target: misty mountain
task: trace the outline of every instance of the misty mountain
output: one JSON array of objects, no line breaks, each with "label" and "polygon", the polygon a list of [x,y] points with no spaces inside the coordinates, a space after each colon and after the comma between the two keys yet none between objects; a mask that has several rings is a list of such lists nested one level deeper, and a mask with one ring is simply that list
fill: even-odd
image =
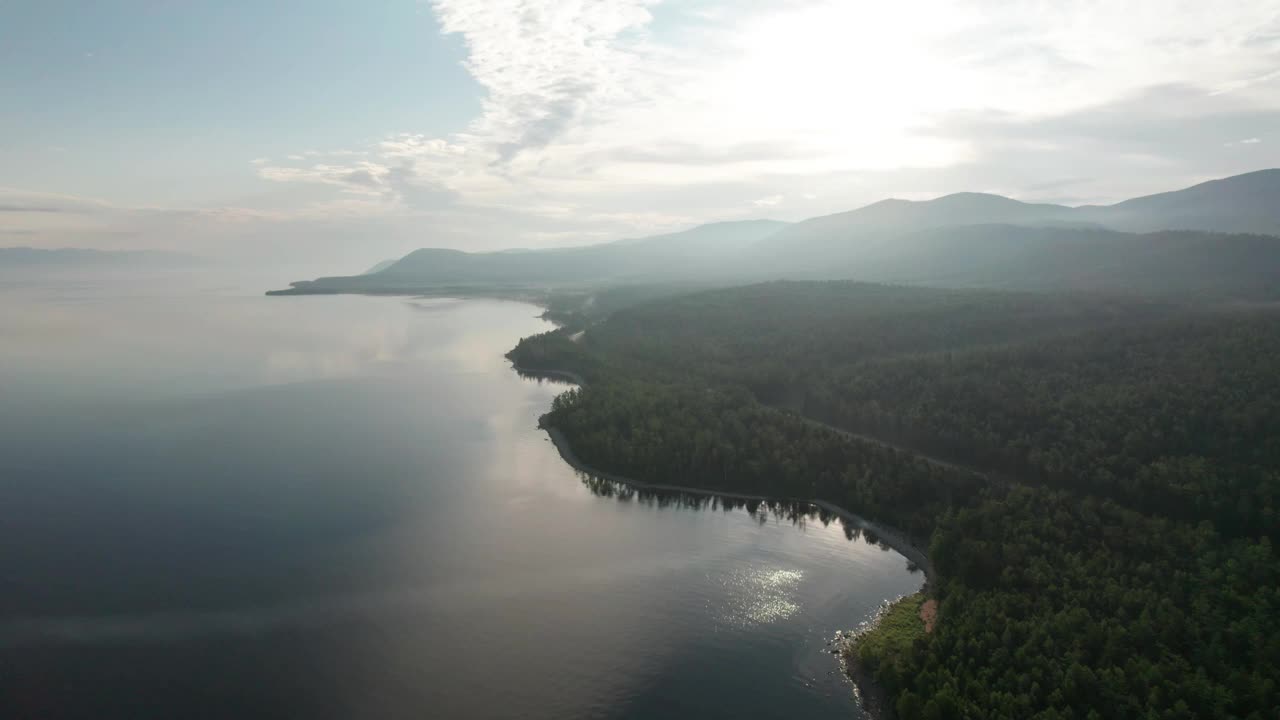
[{"label": "misty mountain", "polygon": [[682,232],[588,246],[539,250],[514,250],[486,253],[469,253],[453,250],[423,249],[412,252],[384,271],[386,275],[446,282],[468,281],[477,282],[524,283],[590,281],[613,279],[644,279],[659,275],[665,276],[683,269],[702,269],[707,263],[721,260],[728,254],[744,249],[783,228],[786,224],[766,219],[704,225]]},{"label": "misty mountain", "polygon": [[89,269],[96,268],[170,268],[185,267],[200,264],[199,258],[181,253],[158,251],[110,251],[76,248],[46,249],[23,247],[0,247],[0,269],[43,268]]},{"label": "misty mountain", "polygon": [[448,285],[557,286],[592,283],[711,281],[723,283],[777,279],[850,278],[869,281],[997,287],[1197,292],[1237,295],[1270,295],[1271,278],[1280,277],[1280,247],[1271,235],[1280,235],[1280,170],[1265,170],[1105,206],[1072,206],[1026,203],[994,194],[958,193],[926,201],[886,199],[858,209],[792,224],[764,221],[708,224],[680,233],[574,248],[475,253],[444,249],[418,249],[376,275],[298,282],[287,293],[330,292],[406,292]]},{"label": "misty mountain", "polygon": [[799,269],[829,269],[833,259],[844,265],[851,255],[860,255],[884,239],[915,231],[958,225],[993,224],[1019,224],[1036,225],[1069,223],[1074,209],[1065,206],[1024,203],[998,195],[979,193],[958,193],[926,201],[887,199],[855,210],[809,219],[786,228],[761,242],[752,252],[761,264],[782,264]]},{"label": "misty mountain", "polygon": [[1138,234],[1099,229],[1029,227],[1009,225],[972,225],[932,229],[906,234],[869,250],[838,274],[868,281],[952,287],[976,287],[1036,290],[1156,294],[1172,293],[1274,299],[1280,296],[1280,236],[1172,231]]},{"label": "misty mountain", "polygon": [[362,275],[369,275],[378,273],[390,267],[398,262],[398,258],[389,258],[391,259],[386,259],[377,263],[365,271]]},{"label": "misty mountain", "polygon": [[1269,169],[1207,182],[1185,189],[1132,199],[1110,206],[1087,206],[1075,209],[1075,216],[1115,229],[1139,232],[1174,229],[1280,235],[1280,169]]},{"label": "misty mountain", "polygon": [[1280,170],[1266,170],[1204,183],[1187,189],[1133,199],[1109,206],[1072,207],[1049,204],[1031,204],[992,194],[958,193],[927,201],[885,200],[852,211],[810,219],[791,226],[763,241],[752,252],[758,264],[777,267],[780,262],[796,270],[828,272],[856,266],[869,251],[881,252],[892,239],[923,230],[977,225],[1107,229],[1134,232],[1177,230],[1280,234]]},{"label": "misty mountain", "polygon": [[297,292],[394,292],[402,289],[444,284],[540,285],[611,281],[654,281],[718,273],[724,259],[742,251],[784,227],[786,223],[768,220],[753,220],[708,224],[681,232],[587,246],[536,250],[512,250],[483,253],[470,253],[451,249],[427,248],[414,251],[374,275],[328,278],[293,284]]}]

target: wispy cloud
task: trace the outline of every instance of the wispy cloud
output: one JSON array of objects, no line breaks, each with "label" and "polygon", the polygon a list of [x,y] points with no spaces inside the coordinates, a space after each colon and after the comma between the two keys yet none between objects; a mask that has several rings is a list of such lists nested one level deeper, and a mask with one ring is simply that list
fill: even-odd
[{"label": "wispy cloud", "polygon": [[843,210],[890,195],[917,197],[959,190],[988,190],[1037,199],[1105,201],[1280,162],[1280,146],[1261,142],[1280,117],[1280,0],[1125,0],[1007,3],[994,0],[927,0],[906,4],[813,0],[688,0],[432,0],[425,4],[446,34],[462,39],[466,68],[484,93],[479,114],[455,132],[432,136],[413,128],[366,143],[317,149],[312,140],[272,158],[255,158],[246,169],[265,182],[262,222],[359,221],[370,229],[356,236],[468,248],[558,244],[676,229],[698,222],[759,215],[765,207],[785,220]]},{"label": "wispy cloud", "polygon": [[656,0],[500,0],[436,0],[432,3],[444,32],[462,35],[469,51],[467,68],[487,91],[482,114],[468,132],[495,153],[497,162],[509,162],[526,150],[544,148],[583,125],[601,121],[601,115],[635,100],[634,76],[643,63],[644,43],[633,34],[652,20],[649,10]]},{"label": "wispy cloud", "polygon": [[0,187],[0,213],[23,214],[73,214],[78,215],[108,212],[113,207],[106,202],[71,195],[24,190],[20,188]]},{"label": "wispy cloud", "polygon": [[[435,0],[431,4],[444,32],[461,35],[468,51],[467,68],[487,93],[481,113],[465,130],[444,139],[408,134],[357,151],[369,154],[354,162],[261,167],[262,177],[278,181],[324,183],[351,195],[379,193],[390,203],[401,203],[418,184],[448,193],[457,206],[535,213],[549,204],[585,213],[621,213],[669,197],[668,188],[683,187],[700,202],[668,205],[670,217],[703,219],[737,216],[840,173],[882,178],[893,173],[970,166],[983,158],[986,132],[1053,131],[1037,141],[1068,146],[1096,133],[1127,134],[1121,115],[1176,86],[1203,105],[1225,91],[1221,104],[1280,108],[1280,94],[1268,78],[1280,56],[1280,47],[1264,39],[1277,30],[1275,3],[1202,4],[1157,2],[993,4],[985,0],[929,0],[910,6],[801,0],[754,3],[705,2],[682,10],[647,0]],[[905,188],[884,188],[861,197],[824,191],[831,210]],[[1153,150],[1135,127],[1129,138],[1136,156]],[[948,132],[934,129],[941,117],[948,118]],[[1061,175],[1072,170],[1062,166],[1042,175]]]}]

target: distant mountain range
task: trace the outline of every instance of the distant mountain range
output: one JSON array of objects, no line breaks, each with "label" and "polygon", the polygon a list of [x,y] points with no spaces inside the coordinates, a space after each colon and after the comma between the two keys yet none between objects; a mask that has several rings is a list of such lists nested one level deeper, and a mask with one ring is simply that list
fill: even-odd
[{"label": "distant mountain range", "polygon": [[1031,204],[992,194],[958,193],[926,201],[885,200],[854,210],[791,224],[761,220],[704,225],[684,232],[575,248],[475,253],[441,249],[419,249],[375,274],[297,282],[279,294],[428,291],[443,285],[529,287],[700,280],[721,283],[780,278],[838,278],[938,285],[1101,290],[1127,292],[1190,292],[1250,296],[1280,296],[1280,177],[1278,168],[1203,183],[1186,189],[1133,199],[1109,206]]},{"label": "distant mountain range", "polygon": [[974,193],[958,193],[927,201],[884,200],[853,211],[814,218],[796,224],[767,239],[757,250],[771,263],[782,262],[793,269],[830,270],[834,262],[840,269],[857,267],[866,251],[877,248],[877,243],[919,231],[973,225],[1106,229],[1139,233],[1173,230],[1280,235],[1280,168],[1211,181],[1182,190],[1133,199],[1109,206],[1072,207],[1049,204],[1028,204],[997,195]]},{"label": "distant mountain range", "polygon": [[294,283],[294,289],[281,294],[352,292],[410,292],[442,285],[558,286],[578,283],[667,281],[676,276],[683,278],[704,274],[721,274],[717,266],[784,228],[788,224],[767,219],[709,224],[681,232],[587,246],[537,250],[512,250],[484,253],[470,253],[449,249],[427,248],[413,251],[390,266],[368,274]]},{"label": "distant mountain range", "polygon": [[1075,209],[1078,216],[1114,229],[1135,232],[1146,232],[1169,229],[1280,235],[1280,169],[1269,169],[1207,182],[1186,189],[1137,198],[1109,206],[1087,206]]},{"label": "distant mountain range", "polygon": [[936,228],[904,235],[864,252],[859,260],[847,259],[849,270],[830,274],[882,282],[950,287],[976,287],[1050,291],[1088,291],[1149,294],[1174,293],[1280,300],[1280,238],[1274,236],[1171,231],[1138,234],[1101,229],[1082,229],[1004,225],[969,225]]},{"label": "distant mountain range", "polygon": [[193,256],[180,253],[157,251],[110,251],[76,248],[46,249],[23,247],[0,247],[0,270],[11,268],[66,268],[73,269],[146,267],[150,268],[173,267],[183,267],[199,264],[201,260]]}]

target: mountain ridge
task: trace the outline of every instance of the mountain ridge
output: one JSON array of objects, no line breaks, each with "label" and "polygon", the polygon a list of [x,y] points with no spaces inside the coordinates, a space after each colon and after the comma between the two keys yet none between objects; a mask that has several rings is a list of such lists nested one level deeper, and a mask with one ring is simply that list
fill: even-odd
[{"label": "mountain ridge", "polygon": [[[1188,275],[1194,262],[1209,262],[1215,242],[1224,251],[1237,252],[1255,266],[1238,265],[1252,294],[1260,273],[1280,270],[1280,250],[1266,241],[1230,240],[1231,233],[1280,237],[1280,169],[1266,169],[1106,205],[1071,206],[1028,202],[990,193],[957,192],[926,200],[885,199],[851,210],[790,223],[762,220],[711,223],[674,233],[566,248],[478,253],[441,248],[420,248],[375,275],[327,278],[293,283],[292,288],[272,294],[301,294],[317,292],[402,292],[444,285],[498,285],[506,287],[537,287],[702,280],[727,284],[769,279],[848,278],[873,281],[952,282],[987,284],[1017,283],[1017,275],[1048,277],[1031,265],[1046,262],[1105,263],[1110,253],[1137,286],[1154,286],[1142,273],[1143,253],[1185,253],[1179,262],[1154,258],[1174,269],[1188,288],[1226,287],[1230,278],[1216,275],[1207,285]],[[1196,240],[1170,244],[1142,235],[1163,232],[1171,239],[1179,230],[1201,234]],[[1107,282],[1124,288],[1124,277],[1106,272]],[[1067,271],[1082,271],[1070,265],[1054,276],[1053,283],[1061,284]],[[1087,240],[1087,256],[1068,244]],[[1015,267],[1009,258],[1020,258],[1031,266]],[[995,267],[1015,277],[995,278]],[[956,267],[942,267],[942,257]]]}]

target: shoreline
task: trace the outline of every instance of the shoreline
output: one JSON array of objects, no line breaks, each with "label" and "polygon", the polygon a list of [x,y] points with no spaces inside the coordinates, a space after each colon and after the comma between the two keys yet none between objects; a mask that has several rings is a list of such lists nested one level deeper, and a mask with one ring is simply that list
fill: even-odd
[{"label": "shoreline", "polygon": [[[926,578],[920,592],[927,592],[933,579],[934,569],[926,553],[909,536],[894,528],[870,520],[828,501],[817,499],[789,498],[776,496],[756,495],[689,486],[648,483],[605,472],[586,464],[577,457],[563,433],[544,423],[545,415],[539,418],[539,427],[545,430],[565,462],[581,472],[639,489],[718,496],[740,500],[775,501],[809,504],[847,521],[864,531],[869,531],[880,539],[883,543],[915,565]],[[523,376],[586,386],[585,380],[575,372],[560,370],[531,370],[513,362],[511,367]]]},{"label": "shoreline", "polygon": [[[932,580],[933,567],[924,553],[901,534],[826,501],[784,498],[719,491],[696,487],[648,483],[601,471],[582,462],[574,453],[567,438],[557,428],[545,425],[540,417],[539,425],[548,435],[563,460],[577,471],[637,489],[723,497],[741,500],[776,501],[806,504],[832,514],[876,535],[881,542],[915,565],[924,576],[925,580],[920,589],[912,594],[928,594]],[[837,659],[845,675],[851,682],[860,707],[869,720],[883,720],[894,717],[886,708],[892,708],[885,692],[865,670],[857,657],[856,644],[861,635],[874,629],[884,616],[884,610],[903,598],[895,598],[887,601],[876,615],[856,630],[840,637]]]},{"label": "shoreline", "polygon": [[585,381],[580,375],[571,371],[557,370],[531,370],[520,366],[512,361],[512,368],[522,377],[542,380],[546,380],[581,386],[587,385]]},{"label": "shoreline", "polygon": [[[915,593],[927,596],[933,581],[935,571],[926,553],[904,533],[860,516],[829,501],[746,494],[689,486],[649,483],[602,471],[585,463],[575,454],[567,437],[558,429],[548,424],[545,415],[540,416],[538,426],[545,431],[562,459],[576,471],[641,490],[724,497],[739,500],[806,504],[835,516],[876,537],[882,543],[913,564],[924,575],[924,583]],[[838,657],[843,671],[852,684],[860,707],[870,720],[882,720],[893,717],[892,710],[884,691],[865,670],[857,658],[856,645],[859,636],[876,628],[889,605],[903,598],[887,600],[880,612],[855,631],[843,635]],[[513,369],[523,376],[586,386],[585,382],[576,372],[557,370],[530,370],[512,362]]]},{"label": "shoreline", "polygon": [[782,502],[809,505],[847,521],[864,532],[868,531],[882,543],[915,565],[925,578],[925,582],[917,592],[927,592],[932,580],[933,568],[926,555],[901,533],[896,530],[867,519],[827,501],[820,500],[749,494],[690,486],[649,483],[601,471],[581,461],[574,453],[568,440],[559,429],[543,424],[540,418],[539,426],[546,432],[564,461],[576,470],[593,476],[641,490],[682,493],[707,496],[716,496],[738,500],[769,502]]},{"label": "shoreline", "polygon": [[844,673],[854,685],[864,713],[872,720],[892,720],[896,715],[894,706],[883,687],[877,683],[871,673],[864,667],[858,652],[859,642],[863,636],[875,630],[895,606],[917,596],[927,597],[927,585],[919,591],[890,600],[881,605],[875,616],[856,631],[844,636],[839,656]]}]

